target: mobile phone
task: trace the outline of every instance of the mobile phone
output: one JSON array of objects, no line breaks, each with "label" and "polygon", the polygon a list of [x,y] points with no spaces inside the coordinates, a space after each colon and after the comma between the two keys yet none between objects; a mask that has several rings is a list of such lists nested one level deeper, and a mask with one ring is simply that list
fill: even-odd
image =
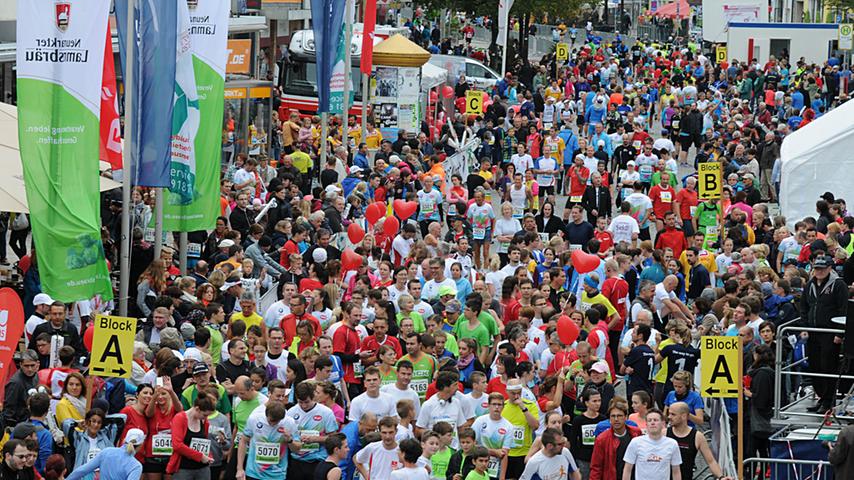
[{"label": "mobile phone", "polygon": [[155,380],[155,387],[162,387],[165,385],[163,377],[157,377]]}]

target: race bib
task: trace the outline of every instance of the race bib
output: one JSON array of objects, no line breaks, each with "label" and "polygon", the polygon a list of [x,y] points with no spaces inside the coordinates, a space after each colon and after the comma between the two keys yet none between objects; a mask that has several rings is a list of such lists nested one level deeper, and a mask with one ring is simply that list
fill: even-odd
[{"label": "race bib", "polygon": [[101,451],[101,449],[95,447],[91,447],[88,451],[87,453],[86,460],[88,462],[95,458]]},{"label": "race bib", "polygon": [[670,192],[662,191],[660,194],[660,198],[663,203],[671,203],[672,201],[672,192]]},{"label": "race bib", "polygon": [[189,448],[204,455],[202,456],[208,457],[210,456],[211,442],[209,439],[193,438],[190,443]]},{"label": "race bib", "polygon": [[690,215],[692,218],[695,217],[696,212],[697,208],[696,206],[691,206],[689,207],[690,211]]},{"label": "race bib", "polygon": [[152,454],[155,456],[171,456],[173,452],[171,432],[155,434],[152,438]]},{"label": "race bib", "polygon": [[509,248],[510,244],[510,242],[499,242],[499,246],[502,250],[506,250]]},{"label": "race bib", "polygon": [[513,218],[519,219],[523,218],[524,214],[524,208],[522,207],[515,207],[514,205],[513,210]]},{"label": "race bib", "polygon": [[426,393],[428,385],[428,381],[425,379],[414,380],[414,378],[410,383],[410,389],[411,389],[420,395],[422,395]]},{"label": "race bib", "polygon": [[423,196],[421,202],[421,213],[425,216],[431,215],[435,209],[435,204],[432,198],[428,196]]},{"label": "race bib", "polygon": [[572,195],[570,198],[570,202],[573,203],[580,203],[582,199],[582,195]]},{"label": "race bib", "polygon": [[578,244],[570,244],[569,249],[570,252],[573,252],[577,250],[581,250],[583,247],[582,245]]},{"label": "race bib", "polygon": [[706,229],[706,234],[709,235],[718,235],[719,231],[719,227],[716,225],[712,225],[714,226],[707,226]]},{"label": "race bib", "polygon": [[493,457],[489,457],[487,468],[487,473],[490,478],[498,478],[500,469],[500,459]]},{"label": "race bib", "polygon": [[202,245],[198,243],[187,243],[187,251],[188,257],[193,258],[200,258],[202,250]]},{"label": "race bib", "polygon": [[354,374],[356,378],[362,378],[365,368],[361,361],[360,361],[353,364],[354,366]]},{"label": "race bib", "polygon": [[484,240],[486,235],[485,228],[476,227],[474,228],[473,229],[473,238],[476,240]]},{"label": "race bib", "polygon": [[639,169],[640,177],[641,177],[641,181],[645,182],[649,182],[650,179],[653,173],[653,167],[649,165],[641,165]]},{"label": "race bib", "polygon": [[524,442],[525,434],[525,427],[513,427],[512,432],[513,445],[515,449],[516,448],[523,446]]},{"label": "race bib", "polygon": [[[320,443],[305,443],[302,445],[301,452],[317,451],[320,447]],[[316,430],[312,430],[300,429],[300,437],[319,436],[321,431]]]},{"label": "race bib", "polygon": [[259,465],[277,465],[281,459],[281,445],[277,443],[267,442],[255,442],[255,462]]},{"label": "race bib", "polygon": [[635,149],[640,150],[642,143],[640,140],[634,140],[632,144]]},{"label": "race bib", "polygon": [[451,203],[449,206],[448,213],[449,216],[456,216],[457,214],[457,208],[455,203]]},{"label": "race bib", "polygon": [[541,176],[541,186],[545,186],[547,187],[552,185],[553,181],[553,175],[548,174],[544,174],[542,175]]},{"label": "race bib", "polygon": [[595,432],[596,424],[590,424],[582,426],[582,444],[586,446],[590,446],[594,445],[595,441]]},{"label": "race bib", "polygon": [[675,130],[679,130],[680,120],[673,120],[671,123],[671,128]]}]

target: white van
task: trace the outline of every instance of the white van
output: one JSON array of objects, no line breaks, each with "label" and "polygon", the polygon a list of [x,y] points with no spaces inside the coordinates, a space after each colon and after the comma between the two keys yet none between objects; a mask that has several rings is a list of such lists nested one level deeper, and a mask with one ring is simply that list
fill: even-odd
[{"label": "white van", "polygon": [[479,90],[489,90],[500,80],[501,76],[493,70],[476,60],[467,57],[448,55],[431,55],[429,63],[447,71],[449,76],[448,80],[449,84],[454,85],[458,82],[460,75],[464,74],[468,82],[475,88]]}]

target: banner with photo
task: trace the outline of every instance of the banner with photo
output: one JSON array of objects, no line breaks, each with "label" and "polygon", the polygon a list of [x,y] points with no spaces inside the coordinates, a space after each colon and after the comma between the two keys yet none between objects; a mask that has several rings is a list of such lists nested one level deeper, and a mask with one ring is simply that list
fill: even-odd
[{"label": "banner with photo", "polygon": [[182,29],[175,54],[178,60],[175,86],[174,107],[171,124],[172,136],[171,188],[164,191],[164,203],[163,230],[185,232],[214,228],[219,209],[220,152],[224,103],[224,86],[227,57],[227,42],[229,3],[210,0],[191,1],[181,0],[187,7],[178,22]]},{"label": "banner with photo", "polygon": [[110,0],[70,0],[53,2],[18,0],[18,18],[28,20],[17,22],[17,51],[16,56],[19,140],[29,211],[38,258],[38,267],[42,290],[58,301],[69,302],[90,298],[99,294],[106,299],[112,298],[113,293],[101,239],[100,223],[99,164],[101,85]]},{"label": "banner with photo", "polygon": [[374,106],[377,125],[385,139],[396,140],[401,129],[409,133],[417,132],[420,128],[421,111],[420,92],[421,68],[415,67],[375,66],[371,82],[371,101]]}]

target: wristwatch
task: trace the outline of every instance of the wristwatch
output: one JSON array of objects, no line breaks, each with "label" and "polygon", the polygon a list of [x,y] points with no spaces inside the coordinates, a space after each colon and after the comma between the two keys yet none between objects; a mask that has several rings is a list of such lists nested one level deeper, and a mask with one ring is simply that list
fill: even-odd
[{"label": "wristwatch", "polygon": [[529,411],[530,410],[526,407],[524,407],[520,410],[524,413],[528,413]]}]

